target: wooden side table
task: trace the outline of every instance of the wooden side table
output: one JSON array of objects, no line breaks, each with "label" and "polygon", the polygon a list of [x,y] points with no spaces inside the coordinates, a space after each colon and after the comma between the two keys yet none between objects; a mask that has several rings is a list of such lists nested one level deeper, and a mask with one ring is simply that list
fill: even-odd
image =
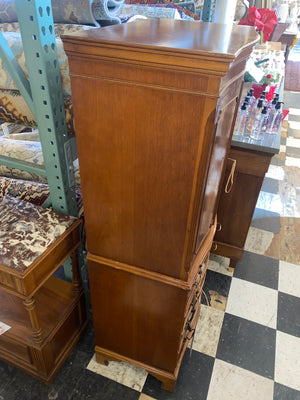
[{"label": "wooden side table", "polygon": [[[54,211],[33,205],[24,201],[9,197],[2,197],[0,203],[0,321],[12,327],[0,337],[0,358],[5,361],[21,369],[48,384],[52,382],[55,375],[77,342],[87,324],[83,289],[81,283],[76,254],[76,250],[80,243],[79,229],[81,222],[73,217],[62,215]],[[73,283],[67,282],[52,276],[55,271],[70,255],[72,259]]]},{"label": "wooden side table", "polygon": [[[218,209],[218,221],[217,230],[212,248],[212,252],[219,255],[230,258],[230,263],[229,268],[235,268],[238,261],[242,259],[245,244],[249,229],[263,181],[270,164],[272,157],[279,152],[280,146],[280,132],[276,135],[265,134],[263,140],[259,142],[252,141],[248,136],[240,139],[233,139],[227,163],[226,175],[221,193]],[[236,162],[236,166],[233,181],[232,189],[227,194],[225,191],[227,180],[232,169],[232,162]]]}]

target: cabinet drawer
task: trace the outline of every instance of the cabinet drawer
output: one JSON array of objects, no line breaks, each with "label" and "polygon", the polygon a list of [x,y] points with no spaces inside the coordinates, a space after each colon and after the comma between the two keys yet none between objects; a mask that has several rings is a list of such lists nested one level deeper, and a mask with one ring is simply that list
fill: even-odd
[{"label": "cabinet drawer", "polygon": [[200,296],[201,297],[203,285],[205,280],[206,273],[207,267],[207,263],[206,261],[200,265],[199,270],[196,276],[191,290],[189,294],[184,314],[184,316],[185,320],[190,311],[191,307],[191,305],[195,299],[195,295],[196,297]]},{"label": "cabinet drawer", "polygon": [[184,326],[181,336],[180,344],[178,350],[178,355],[182,352],[183,348],[188,345],[188,343],[192,340],[195,333],[196,328],[198,320],[200,315],[201,305],[201,301],[198,301],[194,306],[191,311]]},{"label": "cabinet drawer", "polygon": [[34,365],[29,346],[24,344],[10,336],[6,333],[0,337],[0,355],[3,355],[3,359],[10,358],[10,357],[17,361],[18,363],[23,364],[30,365],[32,368]]}]

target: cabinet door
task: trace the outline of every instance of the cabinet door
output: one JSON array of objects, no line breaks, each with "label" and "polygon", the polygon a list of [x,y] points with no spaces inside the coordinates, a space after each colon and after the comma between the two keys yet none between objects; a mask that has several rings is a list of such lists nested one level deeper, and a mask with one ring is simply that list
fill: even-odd
[{"label": "cabinet door", "polygon": [[214,143],[212,147],[210,162],[203,201],[200,214],[194,254],[197,254],[199,248],[209,229],[213,223],[217,208],[222,180],[224,174],[225,164],[229,150],[231,137],[237,108],[237,102],[236,93],[239,93],[240,82],[236,82],[235,84],[227,88],[225,92],[219,100],[218,106],[218,110],[216,115]]}]

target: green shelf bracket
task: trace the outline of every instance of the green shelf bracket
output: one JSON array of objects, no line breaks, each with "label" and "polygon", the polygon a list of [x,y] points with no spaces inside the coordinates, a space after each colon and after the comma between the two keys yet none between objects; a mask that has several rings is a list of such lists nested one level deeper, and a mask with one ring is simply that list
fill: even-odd
[{"label": "green shelf bracket", "polygon": [[24,98],[30,109],[33,115],[35,115],[35,111],[33,103],[30,85],[28,80],[24,72],[20,66],[13,53],[6,41],[2,32],[0,30],[0,57],[2,60],[4,68],[8,71],[10,75],[18,87],[21,94]]},{"label": "green shelf bracket", "polygon": [[74,181],[73,159],[69,149],[73,146],[67,133],[65,114],[57,52],[51,4],[50,0],[15,0],[25,56],[27,70],[29,78],[35,115],[38,125],[45,166],[53,208],[59,212],[75,216],[78,215],[75,192]]},{"label": "green shelf bracket", "polygon": [[207,22],[211,22],[214,0],[204,0],[203,10],[202,15],[202,20]]},{"label": "green shelf bracket", "polygon": [[9,157],[2,155],[0,155],[0,164],[11,168],[15,168],[32,173],[43,176],[46,176],[46,171],[44,166],[35,164],[20,160]]}]

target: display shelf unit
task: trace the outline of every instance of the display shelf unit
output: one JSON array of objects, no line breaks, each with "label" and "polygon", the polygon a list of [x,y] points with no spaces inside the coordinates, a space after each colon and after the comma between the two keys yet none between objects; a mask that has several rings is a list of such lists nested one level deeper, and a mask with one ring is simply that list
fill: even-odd
[{"label": "display shelf unit", "polygon": [[[0,320],[12,328],[0,337],[0,358],[5,361],[21,369],[48,384],[52,382],[55,375],[77,342],[86,325],[86,321],[84,316],[84,297],[83,293],[77,293],[73,291],[70,283],[54,277],[51,277],[35,295],[36,313],[43,335],[42,341],[38,344],[32,334],[32,326],[26,309],[22,300],[14,295],[0,290],[0,302],[2,306],[0,313]],[[51,302],[51,308],[48,306]],[[81,324],[77,322],[81,320]]]},{"label": "display shelf unit", "polygon": [[[218,230],[214,238],[214,243],[211,251],[224,257],[230,258],[229,268],[232,270],[236,267],[237,262],[241,260],[243,256],[244,248],[252,218],[265,175],[268,170],[272,157],[279,152],[279,144],[276,136],[269,135],[266,140],[253,146],[241,141],[233,140],[229,154],[229,159],[227,165],[227,170],[226,181],[232,170],[232,160],[236,161],[236,168],[233,180],[232,188],[230,192],[225,192],[225,184],[223,185],[218,208]],[[280,132],[278,135],[280,139]]]},{"label": "display shelf unit", "polygon": [[[226,166],[226,177],[222,188],[217,212],[218,218],[217,230],[211,252],[230,259],[229,267],[232,272],[237,264],[243,257],[244,249],[251,222],[255,211],[256,205],[264,179],[274,155],[278,154],[280,150],[281,136],[281,125],[276,134],[263,133],[261,140],[253,140],[248,136],[233,136],[230,150]],[[282,100],[284,84],[284,77],[282,77],[280,85],[277,90]],[[243,98],[248,91],[249,87],[245,82],[243,90]],[[232,179],[231,190],[227,190],[226,185]]]},{"label": "display shelf unit", "polygon": [[[84,292],[82,288],[78,262],[76,254],[80,241],[80,231],[81,221],[75,218],[61,214],[21,200],[8,197],[1,197],[0,202],[1,243],[5,251],[0,253],[0,321],[9,326],[9,330],[0,335],[0,358],[16,367],[21,369],[48,384],[52,382],[55,375],[74,347],[87,324]],[[72,262],[72,282],[67,282],[52,275],[66,259],[71,256]],[[22,225],[22,234],[17,230]]]}]

